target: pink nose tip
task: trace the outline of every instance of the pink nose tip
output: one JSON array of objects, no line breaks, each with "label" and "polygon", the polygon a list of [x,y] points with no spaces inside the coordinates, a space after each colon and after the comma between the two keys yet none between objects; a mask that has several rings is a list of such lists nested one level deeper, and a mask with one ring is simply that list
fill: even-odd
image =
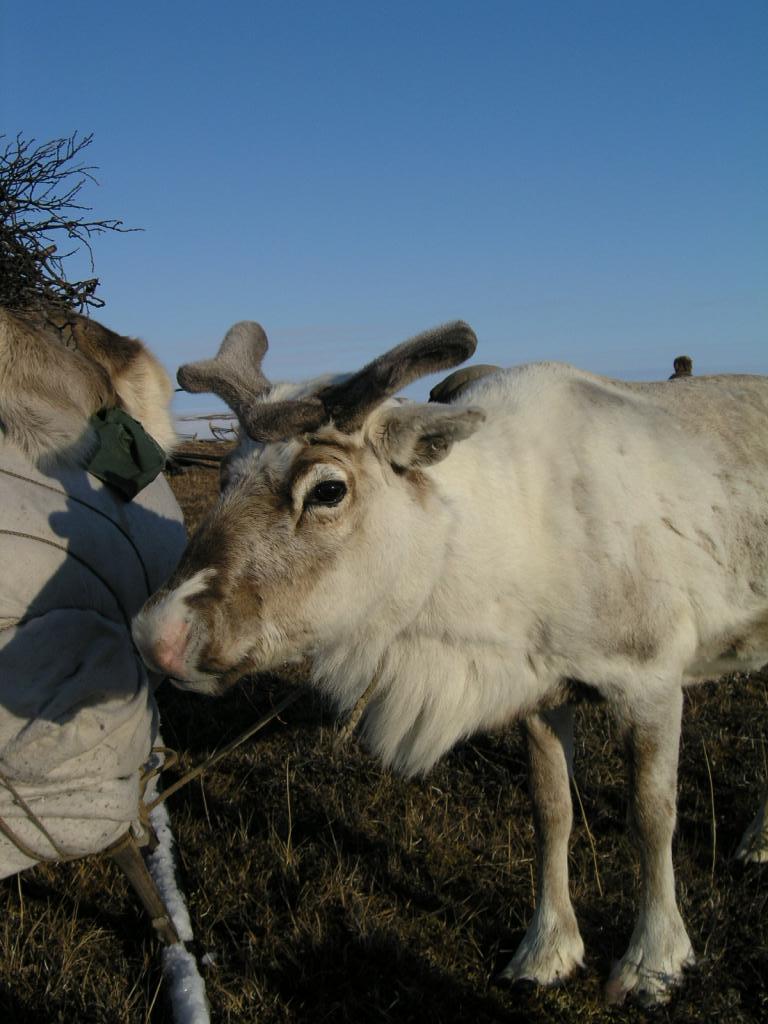
[{"label": "pink nose tip", "polygon": [[179,679],[185,679],[186,663],[186,655],[189,639],[189,624],[183,620],[174,620],[164,624],[151,646],[151,658],[155,665],[167,675]]}]

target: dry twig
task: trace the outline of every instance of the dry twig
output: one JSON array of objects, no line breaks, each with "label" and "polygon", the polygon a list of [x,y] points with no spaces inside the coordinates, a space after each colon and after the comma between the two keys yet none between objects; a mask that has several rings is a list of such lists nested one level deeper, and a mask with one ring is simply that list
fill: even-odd
[{"label": "dry twig", "polygon": [[[90,219],[83,215],[92,209],[82,203],[82,190],[87,183],[96,183],[94,167],[77,161],[93,140],[92,134],[80,137],[74,133],[70,136],[39,144],[18,134],[0,150],[0,305],[18,309],[52,307],[83,310],[87,307],[99,308],[105,304],[95,294],[100,280],[94,276],[82,281],[67,281],[63,262],[83,248],[87,251],[92,273],[94,268],[91,240],[94,235],[110,231],[124,232],[138,229],[126,228],[119,219]],[[0,134],[0,144],[8,137]]]}]

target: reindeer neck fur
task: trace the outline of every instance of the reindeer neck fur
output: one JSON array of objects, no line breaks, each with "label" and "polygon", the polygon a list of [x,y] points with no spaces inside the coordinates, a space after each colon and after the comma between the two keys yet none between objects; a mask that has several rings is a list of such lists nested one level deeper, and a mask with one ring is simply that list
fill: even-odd
[{"label": "reindeer neck fur", "polygon": [[[493,417],[471,438],[456,446],[444,461],[425,471],[429,499],[400,508],[399,536],[416,539],[405,562],[396,588],[359,627],[314,650],[313,679],[341,708],[350,709],[375,675],[379,679],[361,727],[365,743],[386,763],[406,774],[425,773],[453,744],[479,730],[497,727],[529,710],[549,685],[525,657],[536,627],[522,590],[538,573],[522,524],[531,520],[522,507],[532,499],[524,494],[526,482],[501,469],[512,464],[510,446],[517,444],[501,417]],[[416,607],[405,616],[402,606],[404,583],[424,584]]]}]

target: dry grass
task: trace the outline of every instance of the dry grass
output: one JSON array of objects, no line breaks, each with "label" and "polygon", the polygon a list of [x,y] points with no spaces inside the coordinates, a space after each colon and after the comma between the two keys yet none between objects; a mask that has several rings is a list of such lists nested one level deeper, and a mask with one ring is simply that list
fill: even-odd
[{"label": "dry grass", "polygon": [[[352,743],[340,753],[334,749],[335,722],[319,700],[308,692],[281,717],[212,772],[171,798],[171,813],[180,848],[182,876],[199,945],[216,959],[206,976],[214,1021],[236,1024],[292,1022],[520,1022],[642,1020],[648,1015],[636,1008],[607,1012],[600,1003],[601,984],[631,933],[638,868],[624,829],[625,775],[609,718],[598,706],[581,710],[576,771],[579,791],[596,852],[578,810],[571,858],[574,898],[588,951],[587,971],[560,991],[506,991],[491,982],[521,937],[532,907],[533,836],[525,782],[525,755],[517,728],[473,741],[455,751],[424,781],[403,781],[382,770]],[[683,741],[676,859],[681,905],[700,962],[674,1003],[653,1015],[658,1021],[748,1023],[768,1020],[768,867],[737,865],[732,859],[739,837],[756,809],[760,781],[766,778],[766,750],[762,736],[768,706],[768,675],[757,674],[688,694]],[[4,882],[0,895],[0,1020],[4,1022],[126,1024],[171,1022],[160,984],[159,958],[147,923],[112,865],[96,860],[72,865],[40,867]],[[160,695],[166,740],[192,764],[241,731],[285,691],[283,682],[268,677],[242,686],[217,702],[165,688]],[[191,521],[212,501],[216,472],[197,469],[171,480]],[[598,896],[596,865],[605,896]]]}]

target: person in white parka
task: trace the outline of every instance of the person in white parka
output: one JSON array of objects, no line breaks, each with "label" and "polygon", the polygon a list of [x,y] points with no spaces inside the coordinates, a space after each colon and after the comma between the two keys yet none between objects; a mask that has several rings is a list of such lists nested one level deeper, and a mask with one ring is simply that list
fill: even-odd
[{"label": "person in white parka", "polygon": [[173,569],[186,543],[181,511],[160,471],[175,439],[169,413],[171,385],[164,371],[143,345],[76,314],[45,311],[19,313],[0,310],[0,878],[43,860],[69,859],[103,851],[131,829],[139,817],[141,772],[157,739],[159,726],[153,690],[159,680],[149,677],[131,640],[130,619]]}]

